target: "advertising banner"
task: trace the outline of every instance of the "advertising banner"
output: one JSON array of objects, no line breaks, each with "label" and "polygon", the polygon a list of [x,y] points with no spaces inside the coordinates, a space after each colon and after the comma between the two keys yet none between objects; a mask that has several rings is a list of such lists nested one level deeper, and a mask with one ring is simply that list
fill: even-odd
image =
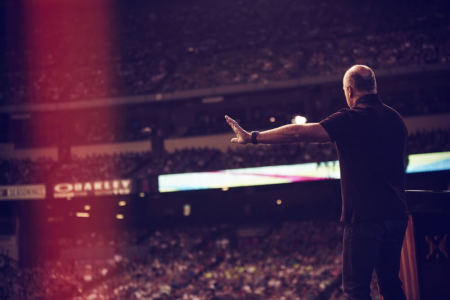
[{"label": "advertising banner", "polygon": [[33,185],[20,185],[4,186],[0,186],[0,200],[26,200],[41,199],[45,199],[46,194],[46,190],[45,185],[39,184]]},{"label": "advertising banner", "polygon": [[129,179],[116,179],[112,180],[101,180],[80,182],[68,183],[58,183],[53,186],[53,198],[68,198],[77,197],[96,196],[119,195],[129,195],[131,192],[131,185],[132,181]]}]

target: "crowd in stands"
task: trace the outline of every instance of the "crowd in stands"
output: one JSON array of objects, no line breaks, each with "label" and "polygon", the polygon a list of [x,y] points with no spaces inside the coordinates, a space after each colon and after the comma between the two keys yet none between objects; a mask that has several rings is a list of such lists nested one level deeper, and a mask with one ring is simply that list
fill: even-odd
[{"label": "crowd in stands", "polygon": [[[47,237],[46,241],[41,241],[40,249],[39,262],[32,267],[22,267],[17,264],[11,264],[13,271],[10,277],[12,286],[8,296],[1,299],[70,299],[73,294],[82,293],[83,289],[104,278],[123,264],[123,260],[122,256],[118,254],[117,250],[127,246],[133,245],[135,236],[127,232],[119,233],[91,232],[89,233],[82,233],[74,237],[61,237],[51,240]],[[77,257],[68,257],[62,253],[76,249],[82,249],[85,253],[94,252],[96,248],[109,247],[116,250],[115,254],[105,257],[100,258],[92,257],[88,259]],[[49,248],[51,248],[51,253],[58,252],[57,257],[46,257]]]},{"label": "crowd in stands", "polygon": [[[161,173],[175,173],[194,172],[202,170],[208,171],[224,169],[229,169],[249,167],[255,167],[267,165],[291,164],[298,163],[328,161],[337,159],[336,153],[334,147],[330,144],[296,144],[292,145],[270,145],[248,146],[237,148],[230,148],[225,152],[216,149],[206,148],[188,149],[178,150],[168,154]],[[192,159],[186,159],[187,156]]]},{"label": "crowd in stands", "polygon": [[[314,162],[331,161],[337,160],[336,150],[333,144],[304,144],[283,145],[269,145],[245,146],[237,148],[230,148],[225,152],[209,148],[185,149],[176,151],[167,154],[161,173],[178,173],[208,171],[239,168]],[[436,130],[431,132],[419,132],[409,137],[407,147],[408,154],[448,151],[450,150],[450,131]],[[152,174],[152,164],[147,169],[147,173]],[[140,172],[145,171],[145,168],[141,168]]]},{"label": "crowd in stands", "polygon": [[[334,224],[316,222],[300,224],[287,222],[280,228],[263,238],[248,238],[241,240],[240,251],[235,251],[225,255],[224,264],[220,264],[217,268],[205,273],[200,283],[206,289],[212,289],[225,283],[224,291],[233,291],[234,298],[267,299],[313,299],[333,282],[337,280],[340,273],[340,246],[339,231]],[[191,291],[195,292],[195,285]]]},{"label": "crowd in stands", "polygon": [[[226,113],[239,118],[241,124],[247,124],[253,128],[260,129],[266,129],[290,123],[294,115],[299,114],[306,116],[310,122],[319,121],[338,110],[347,106],[345,100],[344,94],[340,92],[334,98],[322,97],[311,99],[306,95],[307,100],[298,97],[298,91],[293,92],[288,98],[298,100],[280,104],[280,99],[286,98],[285,91],[281,91],[280,95],[272,94],[273,102],[269,104],[261,104],[257,98],[251,100],[249,106],[243,110],[241,114],[233,115],[236,109],[211,109],[203,105],[199,105],[194,109],[187,112],[193,119],[181,124],[168,124],[167,120],[173,120],[175,112],[168,110],[161,110],[161,115],[156,118],[150,117],[143,119],[138,117],[118,123],[112,117],[108,122],[102,121],[102,117],[92,118],[88,121],[80,117],[67,124],[67,130],[60,134],[72,143],[81,145],[90,144],[122,142],[150,139],[152,134],[155,134],[158,129],[154,127],[152,132],[146,132],[142,129],[148,127],[148,122],[165,122],[163,133],[165,138],[217,134],[230,131],[229,126],[224,122],[223,115]],[[384,103],[396,109],[404,118],[420,116],[450,113],[450,95],[444,89],[425,90],[421,89],[417,90],[413,89],[394,94],[381,92],[380,96]],[[44,145],[55,144],[55,140],[61,138],[50,130],[41,130],[39,142]],[[269,119],[272,115],[276,116],[276,122],[272,123]],[[310,100],[306,109],[301,105]],[[148,111],[152,111],[151,107]]]},{"label": "crowd in stands", "polygon": [[395,109],[404,117],[423,115],[441,114],[450,112],[450,97],[446,91],[435,90],[433,93],[433,91],[405,92],[400,95],[382,95],[382,101]]},{"label": "crowd in stands", "polygon": [[59,182],[62,180],[67,180],[71,181],[78,180],[89,180],[93,178],[115,179],[128,177],[131,173],[135,169],[150,156],[147,152],[146,156],[139,153],[125,153],[127,154],[107,155],[95,155],[82,158],[78,158],[59,164],[47,178],[47,180],[54,182]]},{"label": "crowd in stands", "polygon": [[418,132],[408,138],[408,142],[407,149],[408,153],[424,153],[431,152],[450,151],[450,131],[446,130],[436,130],[431,132],[423,132],[425,131]]},{"label": "crowd in stands", "polygon": [[[20,184],[46,182],[71,182],[89,180],[130,178],[141,179],[146,178],[150,175],[208,171],[239,168],[314,162],[333,161],[337,160],[334,144],[289,144],[287,145],[270,145],[244,146],[221,151],[214,148],[195,148],[178,150],[155,157],[149,152],[94,155],[83,158],[75,157],[68,161],[58,162],[51,159],[42,158],[37,160],[19,159],[0,160],[0,184]],[[436,130],[429,132],[419,132],[409,137],[407,148],[408,154],[450,151],[450,131]]]},{"label": "crowd in stands", "polygon": [[[109,19],[114,37],[104,36],[105,44],[97,43],[83,17],[62,18],[50,31],[36,23],[32,30],[10,38],[8,29],[1,28],[0,45],[0,105],[32,103],[55,103],[147,94],[157,94],[241,84],[266,83],[300,78],[341,76],[348,67],[356,63],[366,64],[377,70],[446,65],[450,63],[450,25],[448,0],[402,1],[395,5],[385,0],[368,3],[316,0],[272,0],[252,1],[248,0],[170,1],[139,1],[118,5]],[[162,229],[146,233],[125,233],[119,236],[109,236],[104,233],[91,233],[46,242],[62,253],[59,258],[43,258],[33,267],[24,268],[0,254],[0,299],[72,299],[77,300],[136,299],[230,300],[245,299],[310,300],[327,298],[340,300],[341,228],[332,221],[282,222],[261,234],[243,237],[234,226]],[[105,154],[57,161],[47,158],[31,159],[0,159],[0,185],[78,181],[97,179],[146,178],[150,175],[337,160],[335,149],[329,144],[253,146],[230,149],[224,152],[211,148],[185,149],[153,157],[152,153]],[[401,97],[388,95],[382,99],[406,116],[450,111],[449,99],[445,90],[441,93]],[[450,131],[435,130],[411,135],[408,142],[408,153],[450,151]],[[107,124],[95,125],[79,132],[90,143],[119,141]],[[64,257],[63,251],[77,249],[87,254],[102,247],[112,249],[112,256],[80,259]],[[26,35],[41,45],[50,45],[43,54],[26,41],[9,42]],[[17,18],[9,27],[27,30],[23,19]],[[131,131],[123,134],[129,140],[144,137]],[[8,1],[1,5],[2,16],[8,15]],[[92,41],[81,45],[76,40],[82,35]],[[87,8],[92,14],[99,10]],[[111,49],[98,49],[102,45]],[[133,129],[141,129],[139,123]]]},{"label": "crowd in stands", "polygon": [[15,271],[17,268],[17,264],[7,253],[3,253],[0,248],[0,299],[7,299],[14,294],[14,285],[16,284],[15,275],[16,275]]},{"label": "crowd in stands", "polygon": [[[113,36],[102,45],[93,40],[80,46],[78,36],[89,36],[93,30],[81,15],[71,14],[66,18],[57,18],[58,24],[37,24],[28,34],[41,44],[54,45],[38,56],[27,42],[9,44],[6,37],[1,52],[8,62],[6,71],[0,74],[0,103],[57,102],[93,99],[141,94],[153,94],[237,84],[262,83],[303,77],[339,75],[352,64],[363,63],[378,69],[435,64],[446,64],[450,62],[449,22],[446,14],[448,3],[438,0],[423,4],[420,0],[402,9],[402,4],[389,8],[389,1],[357,4],[353,2],[339,3],[325,0],[313,1],[264,0],[256,3],[247,0],[217,1],[213,4],[204,0],[197,0],[192,2],[172,1],[165,3],[138,2],[118,5],[114,14],[106,17],[113,25]],[[68,60],[64,51],[75,52]],[[87,6],[86,11],[96,12]],[[106,46],[113,49],[97,49]],[[15,22],[23,22],[19,17]]]},{"label": "crowd in stands", "polygon": [[[231,131],[228,125],[224,120],[223,115],[229,113],[231,117],[239,119],[239,123],[251,128],[261,130],[283,125],[290,123],[295,115],[300,114],[308,118],[309,122],[317,122],[342,108],[347,107],[344,95],[341,91],[331,98],[325,96],[314,99],[307,96],[299,97],[299,90],[288,92],[287,98],[296,100],[284,101],[286,91],[282,90],[279,95],[275,93],[270,96],[274,99],[271,103],[261,103],[257,97],[249,99],[249,105],[243,109],[237,104],[231,108],[211,108],[204,104],[195,104],[192,110],[187,107],[186,114],[187,118],[183,123],[174,121],[177,117],[178,112],[167,107],[161,110],[158,116],[150,116],[143,118],[138,112],[136,118],[126,112],[103,114],[94,114],[87,118],[81,114],[61,124],[62,117],[56,115],[42,128],[38,132],[23,131],[11,132],[15,123],[11,122],[10,131],[5,131],[6,139],[13,139],[26,140],[32,134],[36,135],[32,142],[33,146],[40,147],[53,146],[57,144],[67,144],[82,145],[116,143],[149,140],[160,130],[163,138],[184,137],[218,134]],[[394,94],[380,92],[382,101],[397,110],[404,118],[422,116],[431,116],[450,113],[450,95],[444,89],[426,90],[410,90]],[[143,106],[141,110],[150,113],[158,111],[159,106],[149,107]],[[162,129],[148,123],[161,124]],[[272,115],[276,118],[275,122],[270,121]],[[38,120],[32,120],[31,124],[37,124]]]},{"label": "crowd in stands", "polygon": [[[163,86],[163,91],[204,88],[215,86],[248,83],[264,83],[295,78],[313,76],[342,75],[349,66],[357,63],[361,63],[369,65],[376,69],[385,69],[402,66],[445,63],[449,60],[448,45],[443,44],[440,34],[436,36],[425,34],[418,34],[414,31],[411,32],[397,32],[329,39],[325,41],[302,42],[284,47],[267,47],[236,52],[212,53],[208,56],[201,52],[192,59],[186,59],[176,70],[173,76],[168,78]],[[442,37],[449,33],[442,32]]]},{"label": "crowd in stands", "polygon": [[[220,300],[257,299],[313,300],[324,294],[339,294],[341,266],[341,228],[335,221],[292,221],[260,227],[256,226],[244,235],[239,233],[239,226],[229,224],[213,226],[178,227],[153,231],[142,238],[129,240],[114,246],[116,252],[109,257],[94,260],[73,258],[41,259],[35,267],[21,268],[14,266],[15,275],[11,277],[13,286],[7,299],[14,299],[14,296],[24,299],[87,299],[91,300],[110,299],[178,299],[189,300],[212,299]],[[71,243],[87,249],[85,238],[92,241],[92,236],[80,235]],[[140,253],[127,251],[130,249],[141,249]],[[99,238],[102,234],[96,233],[94,237]],[[66,246],[59,245],[62,252]]]},{"label": "crowd in stands", "polygon": [[133,170],[139,166],[142,162],[146,161],[151,154],[125,153],[127,154],[118,154],[110,155],[102,154],[89,156],[81,159],[75,157],[69,161],[63,162],[57,162],[48,158],[40,158],[36,160],[22,159],[0,160],[0,167],[3,171],[0,177],[2,183],[11,183],[15,182],[19,183],[44,182],[53,182],[85,180],[89,180],[94,178],[113,179],[124,178],[128,177]]}]

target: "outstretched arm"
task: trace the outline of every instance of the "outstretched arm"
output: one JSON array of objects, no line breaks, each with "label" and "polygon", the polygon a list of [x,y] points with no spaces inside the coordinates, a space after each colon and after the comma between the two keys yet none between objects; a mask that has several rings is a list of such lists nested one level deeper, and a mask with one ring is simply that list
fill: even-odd
[{"label": "outstretched arm", "polygon": [[[260,132],[257,138],[257,142],[263,144],[295,143],[298,142],[330,142],[330,138],[326,130],[318,123],[309,123],[305,124],[291,124]],[[225,118],[227,122],[231,127],[236,135],[236,137],[232,138],[230,142],[235,143],[244,144],[251,143],[251,133],[241,128],[235,120],[226,115]]]}]

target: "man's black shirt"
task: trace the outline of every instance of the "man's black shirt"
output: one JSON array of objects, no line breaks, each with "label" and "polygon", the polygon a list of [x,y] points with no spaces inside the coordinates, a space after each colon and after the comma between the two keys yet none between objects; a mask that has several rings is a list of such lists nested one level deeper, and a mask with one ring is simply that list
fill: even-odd
[{"label": "man's black shirt", "polygon": [[336,143],[340,166],[341,179],[342,207],[341,221],[345,223],[374,220],[404,219],[407,215],[404,192],[404,175],[405,169],[404,164],[407,129],[400,115],[392,108],[382,103],[377,94],[369,94],[358,99],[353,109],[343,109],[329,116],[320,122],[332,140]]}]

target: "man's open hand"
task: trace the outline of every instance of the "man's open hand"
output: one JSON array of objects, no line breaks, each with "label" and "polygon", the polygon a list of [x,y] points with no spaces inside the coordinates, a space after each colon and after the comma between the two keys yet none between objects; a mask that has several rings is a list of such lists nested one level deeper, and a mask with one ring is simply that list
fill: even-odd
[{"label": "man's open hand", "polygon": [[225,114],[225,118],[228,124],[229,124],[236,135],[236,137],[232,138],[231,141],[233,143],[246,144],[250,142],[251,142],[251,134],[239,126],[239,124],[233,119],[226,115]]}]

